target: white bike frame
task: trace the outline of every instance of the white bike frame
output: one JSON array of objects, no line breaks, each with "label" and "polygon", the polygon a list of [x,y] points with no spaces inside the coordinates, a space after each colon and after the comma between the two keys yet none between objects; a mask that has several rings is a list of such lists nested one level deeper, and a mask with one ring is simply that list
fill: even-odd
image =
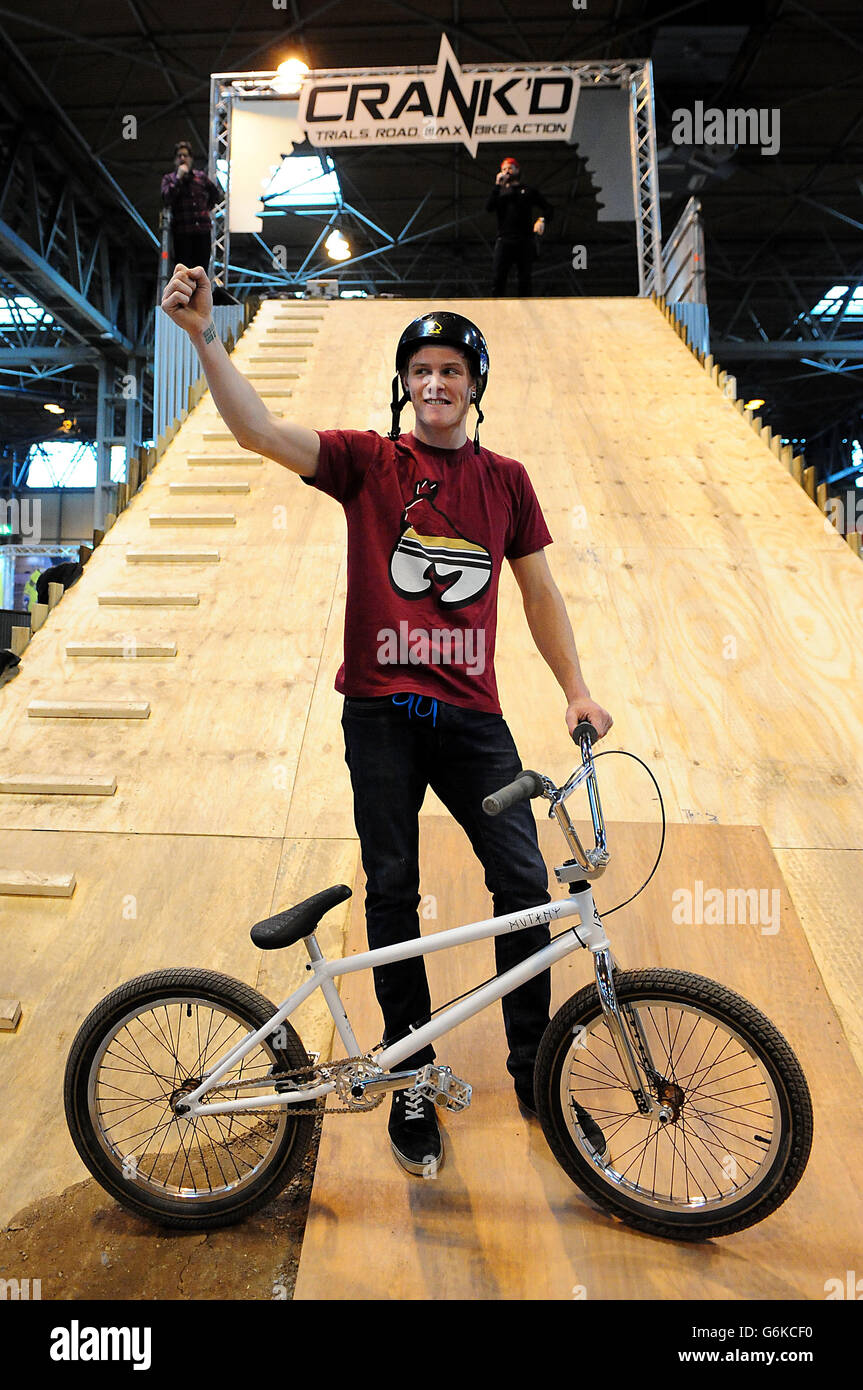
[{"label": "white bike frame", "polygon": [[445,1008],[435,1017],[377,1054],[376,1065],[385,1072],[576,950],[586,948],[593,952],[600,997],[634,1094],[646,1097],[645,1112],[654,1112],[655,1102],[647,1093],[623,1030],[611,981],[612,961],[609,944],[589,886],[561,900],[445,930],[422,938],[331,961],[323,957],[314,932],[304,939],[310,958],[308,979],[279,1007],[268,1022],[233,1047],[208,1074],[200,1086],[183,1098],[183,1117],[217,1115],[272,1106],[288,1107],[327,1096],[336,1089],[332,1079],[317,1085],[265,1095],[201,1104],[201,1100],[233,1066],[273,1033],[316,989],[321,989],[349,1058],[363,1056],[334,981],[336,977],[420,956],[540,924],[578,916],[579,922],[528,958]]},{"label": "white bike frame", "polygon": [[[613,981],[614,959],[587,878],[600,875],[608,861],[601,807],[588,739],[582,739],[583,767],[560,789],[536,773],[524,773],[521,778],[535,779],[559,823],[575,857],[555,870],[559,882],[571,884],[568,898],[471,923],[346,958],[326,960],[313,932],[303,938],[309,955],[308,979],[279,1007],[268,1022],[236,1044],[182,1101],[177,1113],[189,1119],[278,1106],[285,1107],[325,1097],[338,1089],[334,1079],[269,1094],[201,1104],[202,1097],[219,1084],[221,1078],[282,1024],[317,988],[321,990],[349,1059],[372,1061],[374,1072],[359,1079],[360,1091],[406,1087],[417,1072],[404,1072],[393,1078],[391,1068],[576,950],[584,947],[593,953],[596,982],[602,1010],[626,1078],[640,1111],[664,1122],[668,1116],[651,1083],[656,1075],[646,1039],[636,1013],[628,1012],[629,1030],[624,1024]],[[447,1006],[425,1024],[412,1028],[408,1036],[382,1049],[375,1058],[362,1054],[334,981],[336,977],[421,956],[476,941],[575,916],[579,922],[515,966]],[[595,849],[584,851],[563,804],[570,792],[586,780],[595,837]],[[641,1058],[639,1065],[630,1038],[634,1032]],[[263,1087],[276,1084],[266,1077],[258,1083]],[[392,1085],[383,1075],[390,1072]]]},{"label": "white bike frame", "polygon": [[308,978],[277,1010],[270,1020],[227,1052],[199,1087],[183,1098],[186,1118],[304,1102],[328,1095],[336,1088],[332,1080],[311,1088],[201,1105],[199,1100],[238,1062],[278,1028],[317,988],[322,992],[349,1058],[363,1055],[334,982],[335,977],[424,955],[536,925],[577,916],[580,923],[519,964],[475,990],[469,996],[444,1008],[436,1017],[378,1053],[375,1064],[388,1071],[399,1063],[582,946],[596,953],[610,949],[589,887],[565,899],[441,931],[427,936],[345,958],[327,960],[322,954],[314,933],[304,939],[310,957]]}]

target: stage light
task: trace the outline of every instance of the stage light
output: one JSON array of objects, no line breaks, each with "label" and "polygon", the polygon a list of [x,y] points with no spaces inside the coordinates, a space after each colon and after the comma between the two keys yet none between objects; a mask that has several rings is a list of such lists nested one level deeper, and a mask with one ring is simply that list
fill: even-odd
[{"label": "stage light", "polygon": [[292,57],[279,64],[275,78],[272,83],[273,89],[283,95],[298,95],[304,78],[309,71],[308,65],[297,57]]},{"label": "stage light", "polygon": [[334,230],[326,240],[324,244],[329,257],[334,260],[344,260],[350,257],[351,253],[351,249],[349,243],[340,231]]},{"label": "stage light", "polygon": [[64,408],[58,404],[52,403],[44,403],[43,408],[48,412],[62,415],[64,412]]},{"label": "stage light", "polygon": [[756,398],[745,403],[744,409],[757,409],[761,407],[765,404],[765,400]]}]

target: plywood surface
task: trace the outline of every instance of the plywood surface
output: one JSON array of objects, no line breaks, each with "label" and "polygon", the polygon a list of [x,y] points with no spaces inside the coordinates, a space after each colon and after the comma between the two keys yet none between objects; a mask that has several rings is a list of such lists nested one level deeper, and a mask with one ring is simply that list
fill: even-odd
[{"label": "plywood surface", "polygon": [[[853,1265],[863,1232],[863,1205],[857,1180],[861,1081],[765,837],[757,827],[672,826],[660,871],[642,895],[605,922],[614,950],[624,968],[669,965],[721,980],[761,1007],[794,1045],[812,1090],[817,1127],[810,1165],[792,1198],[771,1217],[750,1230],[692,1247],[634,1232],[598,1212],[559,1168],[536,1121],[522,1116],[505,1069],[506,1048],[499,1006],[493,1006],[437,1043],[437,1056],[476,1088],[470,1109],[443,1118],[447,1154],[436,1179],[410,1178],[391,1158],[386,1131],[389,1100],[368,1115],[333,1116],[325,1121],[296,1294],[300,1300],[571,1300],[580,1288],[586,1299],[822,1299],[825,1281]],[[422,822],[422,893],[436,896],[438,917],[422,929],[437,930],[490,914],[481,874],[457,825],[436,816]],[[725,925],[673,924],[673,892],[700,879],[706,886],[755,887],[779,894],[778,931],[770,920]],[[613,830],[613,867],[594,891],[601,912],[638,887],[633,867],[652,860],[657,842],[655,825],[622,825]],[[494,972],[491,942],[427,958],[434,1006]],[[342,994],[360,1038],[376,1040],[381,1025],[368,980],[346,976]],[[580,951],[553,969],[553,1009],[591,978],[591,961]],[[348,950],[363,949],[364,927],[358,893]],[[545,825],[540,840],[553,863],[561,842],[557,826]]]},{"label": "plywood surface", "polygon": [[[300,983],[306,958],[302,947],[267,956],[252,945],[248,932],[254,923],[333,882],[352,882],[357,862],[355,842],[284,842],[278,838],[9,831],[4,836],[4,850],[26,870],[55,873],[73,864],[77,881],[72,898],[3,897],[0,909],[0,944],[5,992],[19,999],[23,1017],[14,1033],[0,1033],[0,1091],[5,1122],[0,1150],[0,1227],[29,1202],[80,1181],[88,1175],[72,1146],[63,1115],[63,1077],[66,1058],[78,1028],[92,1008],[115,987],[143,972],[177,966],[194,966],[215,970],[245,981],[279,1003]],[[315,1000],[296,1017],[305,1046],[318,1051],[329,1047],[331,1021]],[[331,951],[340,953],[345,921],[343,910],[326,915],[322,937]]]},{"label": "plywood surface", "polygon": [[[158,876],[164,903],[188,905],[188,878],[198,856],[219,904],[221,933],[345,876],[326,869],[358,854],[334,678],[341,661],[345,594],[345,524],[341,508],[277,464],[239,450],[205,393],[146,480],[94,551],[78,584],[64,595],[25,649],[18,676],[0,690],[0,779],[117,779],[110,797],[0,790],[4,864],[13,870],[74,871],[77,891],[69,901],[5,900],[0,916],[5,955],[0,994],[22,1001],[22,1022],[1,1041],[0,1096],[7,1114],[25,1113],[37,1063],[43,1135],[54,1125],[44,1165],[15,1140],[0,1179],[0,1190],[37,1197],[69,1172],[54,1090],[70,1028],[92,1007],[95,957],[106,989],[149,965],[174,936],[128,931],[117,957],[116,906],[127,892],[129,855]],[[490,448],[525,462],[554,536],[549,561],[565,598],[590,689],[616,718],[606,746],[630,749],[656,770],[672,823],[697,828],[759,826],[781,863],[790,896],[852,1048],[863,1066],[860,874],[863,816],[863,655],[855,633],[863,606],[863,567],[647,301],[535,300],[451,302],[480,325],[488,338],[492,365],[481,438]],[[388,430],[394,346],[407,321],[435,306],[422,301],[340,302],[315,307],[317,332],[285,400],[266,400],[279,414],[311,426]],[[496,672],[503,706],[524,761],[562,779],[570,760],[561,692],[532,642],[509,570],[501,580]],[[220,560],[181,566],[127,563],[134,551],[191,548],[190,528],[157,531],[150,519],[177,506],[172,485],[202,482],[249,487],[229,503],[237,524],[198,537]],[[610,815],[639,822],[654,812],[653,790],[622,759],[605,765]],[[34,719],[26,711],[35,702],[133,701],[150,707],[146,720]],[[128,643],[130,638],[176,644],[170,661],[68,656],[69,645]],[[236,348],[236,364],[245,371],[289,310],[267,302]],[[38,952],[47,920],[65,951],[60,1002]],[[197,594],[197,603],[173,607],[101,604],[99,594]],[[63,1012],[63,1038],[43,1032],[39,1008]],[[212,497],[185,495],[182,511],[212,513]],[[430,793],[421,814],[424,823],[443,809]],[[194,958],[213,965],[206,931]],[[240,951],[239,973],[253,961]]]}]

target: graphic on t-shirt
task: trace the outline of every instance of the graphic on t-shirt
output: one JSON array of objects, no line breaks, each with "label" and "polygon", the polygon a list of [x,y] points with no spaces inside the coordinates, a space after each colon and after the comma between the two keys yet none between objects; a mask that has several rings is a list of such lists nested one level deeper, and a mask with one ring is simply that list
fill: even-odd
[{"label": "graphic on t-shirt", "polygon": [[464,606],[480,597],[489,586],[492,575],[492,558],[485,547],[466,538],[434,502],[439,486],[437,481],[424,479],[415,484],[414,498],[402,512],[400,535],[390,558],[390,579],[396,591],[405,598],[418,598],[427,594],[435,583],[441,587],[436,598],[443,609],[452,609]]}]

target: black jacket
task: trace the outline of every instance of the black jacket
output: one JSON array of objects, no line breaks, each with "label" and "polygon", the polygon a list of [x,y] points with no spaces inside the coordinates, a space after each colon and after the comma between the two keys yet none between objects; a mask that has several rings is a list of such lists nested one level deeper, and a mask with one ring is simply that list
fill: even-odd
[{"label": "black jacket", "polygon": [[497,184],[493,187],[486,206],[486,212],[496,212],[498,221],[498,236],[509,241],[522,241],[533,235],[533,227],[537,214],[532,209],[537,208],[548,221],[553,217],[553,209],[540,192],[534,187],[520,183],[506,187]]}]

